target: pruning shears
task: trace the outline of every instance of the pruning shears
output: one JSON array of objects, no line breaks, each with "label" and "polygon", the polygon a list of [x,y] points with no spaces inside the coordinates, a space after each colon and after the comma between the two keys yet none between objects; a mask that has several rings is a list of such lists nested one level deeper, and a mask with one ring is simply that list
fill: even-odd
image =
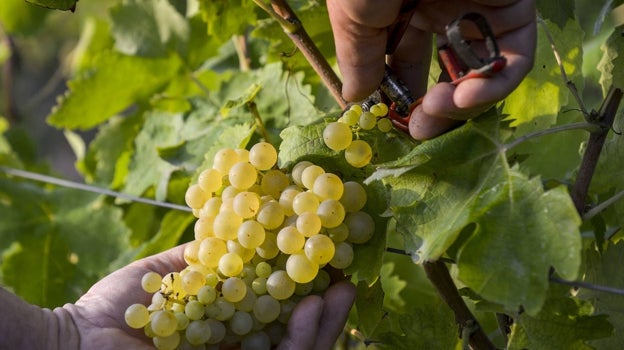
[{"label": "pruning shears", "polygon": [[[506,58],[501,54],[492,30],[485,17],[480,14],[472,12],[465,14],[449,23],[446,28],[447,43],[438,48],[438,57],[444,73],[450,78],[452,84],[456,85],[467,79],[489,77],[502,70],[506,64]],[[389,116],[397,127],[407,132],[411,113],[422,101],[422,98],[414,98],[406,86],[392,71],[390,67],[386,65],[385,72],[379,88],[382,94],[392,102],[389,109]],[[404,0],[399,16],[393,25],[389,27],[386,54],[392,54],[396,48],[409,23],[419,1]],[[470,22],[479,32],[488,52],[488,56],[480,55],[476,53],[469,40],[465,37],[460,25],[463,22]]]}]

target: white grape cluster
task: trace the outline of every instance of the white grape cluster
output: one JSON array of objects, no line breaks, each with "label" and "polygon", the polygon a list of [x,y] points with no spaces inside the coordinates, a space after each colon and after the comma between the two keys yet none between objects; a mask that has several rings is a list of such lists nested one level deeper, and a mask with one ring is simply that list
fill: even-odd
[{"label": "white grape cluster", "polygon": [[382,102],[373,105],[369,110],[364,110],[361,105],[355,104],[345,111],[341,117],[336,121],[327,124],[323,131],[323,139],[325,144],[331,149],[338,152],[345,150],[345,160],[351,165],[357,168],[364,167],[370,163],[372,156],[372,147],[364,140],[353,137],[361,130],[371,130],[376,127],[383,132],[388,132],[393,129],[392,121],[387,117],[388,111],[388,106]]},{"label": "white grape cluster", "polygon": [[337,269],[347,268],[354,258],[352,245],[367,242],[374,234],[374,221],[370,215],[362,211],[367,199],[366,191],[358,182],[343,182],[339,177],[308,161],[300,161],[289,174],[275,168],[278,153],[271,144],[262,142],[254,145],[249,151],[242,149],[223,149],[216,153],[212,167],[200,173],[197,183],[189,186],[184,199],[198,219],[194,225],[195,239],[185,247],[184,258],[188,265],[184,270],[161,276],[154,272],[147,273],[141,281],[143,290],[153,294],[151,305],[133,304],[125,312],[126,323],[133,328],[143,328],[158,349],[218,349],[220,344],[240,344],[242,349],[269,349],[280,341],[291,313],[298,300],[305,295],[324,291],[330,285],[330,274],[322,267],[329,265]]}]

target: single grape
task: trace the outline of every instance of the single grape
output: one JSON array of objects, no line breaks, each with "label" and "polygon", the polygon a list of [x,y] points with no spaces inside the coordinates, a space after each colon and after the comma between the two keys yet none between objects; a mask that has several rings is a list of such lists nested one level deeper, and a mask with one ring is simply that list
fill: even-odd
[{"label": "single grape", "polygon": [[306,283],[312,281],[318,272],[318,264],[312,262],[302,253],[289,256],[286,265],[286,270],[289,277],[293,280],[298,283]]},{"label": "single grape", "polygon": [[256,253],[261,257],[265,259],[271,259],[275,257],[279,254],[280,250],[277,246],[276,240],[277,236],[274,232],[268,231],[267,230],[264,242],[256,248]]},{"label": "single grape", "polygon": [[239,162],[234,164],[231,168],[228,173],[228,179],[232,186],[236,188],[243,191],[248,189],[256,182],[257,178],[257,171],[255,167],[251,164],[247,162]]},{"label": "single grape", "polygon": [[[183,255],[185,262],[189,265],[191,265],[199,263],[198,253],[200,246],[200,241],[194,240],[196,241],[189,242],[185,247]],[[147,291],[151,294],[152,292]],[[159,281],[159,287],[160,285],[161,281],[160,283]]]},{"label": "single grape", "polygon": [[235,154],[236,153],[238,157],[238,161],[247,162],[249,162],[249,150],[238,148],[236,149],[235,150]]},{"label": "single grape", "polygon": [[244,247],[248,249],[254,249],[264,242],[265,236],[265,229],[261,224],[254,220],[248,220],[243,222],[239,228],[237,234],[238,242]]},{"label": "single grape", "polygon": [[322,292],[326,290],[329,286],[331,282],[331,278],[329,274],[326,270],[322,269],[321,268],[318,272],[317,276],[314,278],[313,282],[313,286],[312,290],[315,292]]},{"label": "single grape", "polygon": [[308,161],[301,161],[296,164],[293,168],[291,172],[291,176],[292,178],[294,183],[299,186],[303,186],[302,177],[302,172],[309,166],[314,165],[314,164]]},{"label": "single grape", "polygon": [[177,331],[171,334],[171,335],[164,337],[157,336],[153,338],[153,343],[157,350],[173,350],[177,348],[180,341],[180,335]]},{"label": "single grape", "polygon": [[236,310],[233,304],[226,300],[222,297],[219,297],[215,302],[214,304],[218,307],[219,311],[215,318],[216,319],[220,321],[224,321],[230,319],[233,315]]},{"label": "single grape", "polygon": [[331,228],[327,229],[327,234],[330,239],[334,242],[337,243],[342,242],[346,240],[349,234],[349,230],[347,225],[344,222],[339,225],[333,228]]},{"label": "single grape", "polygon": [[[180,311],[176,311],[174,314],[177,319],[177,325],[176,330],[180,331],[181,330],[185,330],[190,322],[190,321],[184,310]],[[175,304],[178,305],[180,304]]]},{"label": "single grape", "polygon": [[222,180],[223,174],[218,170],[214,168],[210,168],[202,171],[199,176],[197,182],[200,187],[204,192],[209,193],[215,192],[221,188],[222,184]]},{"label": "single grape", "polygon": [[320,217],[314,212],[303,212],[297,217],[296,222],[296,228],[303,236],[308,237],[315,235],[320,232],[322,226],[322,222]]},{"label": "single grape", "polygon": [[252,283],[251,288],[252,286],[252,289],[256,295],[262,295],[267,293],[267,286],[266,288],[267,278],[265,277],[257,277]]},{"label": "single grape", "polygon": [[391,120],[388,118],[382,118],[378,120],[377,125],[378,129],[382,132],[386,133],[392,130],[393,129],[393,125]]},{"label": "single grape", "polygon": [[213,161],[213,168],[217,169],[221,174],[228,174],[229,170],[235,163],[239,161],[238,156],[234,149],[228,148],[223,148],[218,151],[215,155]]},{"label": "single grape", "polygon": [[375,229],[375,223],[372,217],[368,213],[361,211],[356,212],[347,214],[344,221],[348,227],[349,231],[349,235],[347,239],[350,242],[359,244],[364,243],[371,239],[374,233]]},{"label": "single grape", "polygon": [[261,142],[252,146],[249,152],[249,162],[255,167],[259,170],[267,170],[271,168],[276,164],[277,158],[277,152],[275,148],[269,143],[265,142]]},{"label": "single grape", "polygon": [[367,199],[367,195],[366,191],[362,185],[357,182],[353,181],[348,181],[343,184],[344,190],[340,200],[344,207],[346,212],[356,212],[361,210],[365,206]]},{"label": "single grape", "polygon": [[157,336],[164,337],[168,336],[172,334],[176,331],[177,325],[177,319],[172,311],[167,311],[163,310],[159,310],[154,312],[150,319],[151,326],[153,333]]},{"label": "single grape", "polygon": [[261,188],[264,193],[272,196],[272,197],[277,199],[280,198],[281,193],[284,189],[290,185],[290,180],[286,174],[280,170],[268,170],[263,176],[261,182]]},{"label": "single grape", "polygon": [[349,110],[351,110],[355,112],[359,115],[363,113],[363,109],[362,109],[361,105],[358,104],[354,104],[349,107]]},{"label": "single grape", "polygon": [[374,128],[375,127],[377,122],[376,117],[373,113],[369,112],[363,112],[360,116],[358,123],[361,128],[365,130],[370,130]]},{"label": "single grape", "polygon": [[221,322],[213,319],[209,319],[205,321],[210,326],[210,337],[207,343],[210,344],[217,344],[222,341],[226,334],[226,329],[225,325]]},{"label": "single grape", "polygon": [[271,350],[271,340],[268,335],[264,332],[260,331],[255,333],[250,334],[243,338],[241,342],[241,350]]},{"label": "single grape", "polygon": [[242,271],[243,267],[243,260],[238,254],[234,253],[225,253],[220,259],[218,265],[219,270],[222,274],[226,276],[231,277],[238,275]]},{"label": "single grape", "polygon": [[235,304],[235,308],[238,310],[248,312],[252,312],[254,303],[257,298],[257,296],[252,287],[253,281],[246,285],[246,293],[242,300],[241,300]]},{"label": "single grape", "polygon": [[207,285],[203,285],[197,293],[197,300],[203,304],[206,305],[212,304],[216,299],[217,295],[217,291],[214,287]]},{"label": "single grape", "polygon": [[141,285],[143,290],[149,293],[154,293],[159,290],[160,290],[162,281],[162,276],[156,272],[150,271],[143,275],[141,281]]},{"label": "single grape", "polygon": [[182,277],[183,287],[187,294],[192,295],[196,295],[199,290],[205,283],[205,275],[197,271],[190,271]]},{"label": "single grape", "polygon": [[336,243],[334,257],[330,260],[329,265],[335,268],[340,269],[344,269],[351,265],[354,255],[353,248],[349,243],[345,242]]},{"label": "single grape", "polygon": [[195,184],[189,186],[185,194],[185,201],[188,206],[193,209],[201,209],[204,204],[211,196],[207,193],[203,191],[199,185]]},{"label": "single grape", "polygon": [[191,300],[185,305],[184,312],[189,319],[190,320],[197,320],[201,319],[204,315],[205,309],[204,304],[200,302],[197,300]]},{"label": "single grape", "polygon": [[195,223],[194,228],[194,236],[196,240],[201,240],[208,237],[214,236],[214,217],[201,217],[201,214],[200,217]]},{"label": "single grape", "polygon": [[126,309],[124,317],[127,325],[133,328],[137,329],[142,328],[147,325],[150,320],[150,315],[147,307],[142,304],[132,304]]},{"label": "single grape", "polygon": [[254,257],[255,253],[255,249],[248,249],[242,246],[238,241],[234,240],[228,240],[226,244],[228,252],[230,253],[234,253],[240,256],[244,264],[248,262]]},{"label": "single grape", "polygon": [[271,274],[272,270],[271,265],[264,261],[260,261],[256,266],[256,275],[259,277],[267,277]]},{"label": "single grape", "polygon": [[236,311],[232,317],[229,321],[229,329],[234,333],[238,335],[244,335],[250,332],[253,326],[253,319],[251,315],[247,312],[240,311]]},{"label": "single grape", "polygon": [[310,192],[301,192],[294,197],[293,202],[293,210],[298,216],[306,212],[316,212],[320,203],[319,199],[314,193]]},{"label": "single grape", "polygon": [[199,345],[207,343],[211,337],[212,333],[209,321],[203,320],[195,320],[190,322],[186,329],[185,333],[185,337],[190,344],[195,345]]},{"label": "single grape", "polygon": [[288,226],[283,228],[278,232],[276,240],[277,246],[279,250],[286,254],[294,254],[300,251],[303,247],[305,243],[305,238],[303,234],[297,230],[297,228],[292,226]]},{"label": "single grape", "polygon": [[262,204],[260,208],[256,217],[256,221],[263,225],[265,229],[270,230],[278,228],[283,223],[285,214],[283,210],[277,201],[272,200],[268,202],[263,204]]},{"label": "single grape", "polygon": [[325,170],[321,167],[317,165],[310,165],[303,170],[301,176],[301,180],[304,186],[308,189],[312,189],[314,185],[314,182],[318,176],[325,173]]},{"label": "single grape", "polygon": [[336,175],[332,173],[325,173],[320,175],[315,179],[312,190],[321,200],[330,199],[334,199],[338,200],[342,197],[344,190],[344,186],[342,180]]},{"label": "single grape", "polygon": [[339,122],[332,122],[325,126],[323,133],[323,139],[325,144],[331,149],[335,151],[339,151],[343,150],[349,146],[352,140],[352,133],[351,128],[347,124]]},{"label": "single grape", "polygon": [[233,198],[232,207],[233,211],[239,216],[244,219],[252,218],[258,212],[260,205],[260,198],[257,193],[245,191],[239,193]]},{"label": "single grape", "polygon": [[294,213],[293,207],[293,203],[294,197],[298,194],[302,192],[297,186],[293,185],[288,187],[281,193],[278,201],[284,212],[285,216],[292,216]]},{"label": "single grape", "polygon": [[278,300],[269,295],[264,294],[258,297],[254,305],[253,309],[253,313],[256,319],[266,324],[271,322],[275,320],[279,316],[280,310],[280,304]]},{"label": "single grape", "polygon": [[236,239],[238,230],[242,223],[243,219],[234,212],[226,210],[227,211],[222,211],[215,217],[213,225],[214,235],[219,238],[223,240],[227,240]]},{"label": "single grape", "polygon": [[214,237],[210,237],[201,241],[198,253],[198,257],[200,262],[204,265],[208,267],[217,267],[220,259],[223,255],[227,253],[226,243],[222,240],[218,238]]},{"label": "single grape", "polygon": [[349,109],[340,117],[339,122],[346,124],[348,126],[354,126],[358,123],[360,115],[357,111],[350,109]]},{"label": "single grape", "polygon": [[278,300],[284,300],[290,298],[293,294],[295,290],[296,284],[288,275],[286,271],[282,270],[279,270],[272,273],[268,278],[266,284],[266,288],[268,293],[274,298]]},{"label": "single grape", "polygon": [[207,217],[212,217],[216,216],[219,212],[222,204],[223,203],[221,197],[212,197],[206,201],[204,205],[200,210],[200,218]]},{"label": "single grape", "polygon": [[329,199],[321,202],[318,208],[316,214],[320,217],[321,221],[323,227],[330,228],[336,227],[342,223],[345,217],[345,211],[343,205],[337,200]]},{"label": "single grape", "polygon": [[365,166],[369,164],[372,157],[372,150],[370,146],[366,141],[362,140],[354,140],[351,144],[345,151],[345,158],[348,163],[356,168],[360,168]]},{"label": "single grape", "polygon": [[323,265],[329,262],[334,256],[335,250],[334,242],[327,236],[320,234],[311,237],[307,239],[305,244],[304,251],[307,258],[311,261],[319,265]]}]

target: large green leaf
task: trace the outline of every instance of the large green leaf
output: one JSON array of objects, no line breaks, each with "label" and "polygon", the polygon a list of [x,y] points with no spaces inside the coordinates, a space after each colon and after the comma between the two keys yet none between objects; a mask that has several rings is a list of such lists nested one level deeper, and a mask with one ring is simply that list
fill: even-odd
[{"label": "large green leaf", "polygon": [[575,278],[579,269],[581,243],[579,229],[580,221],[570,198],[563,186],[545,192],[538,178],[529,178],[516,167],[509,167],[505,152],[504,135],[499,128],[498,115],[489,115],[470,122],[463,127],[417,146],[405,162],[415,161],[402,176],[383,179],[392,187],[391,206],[397,220],[397,226],[406,237],[408,249],[415,250],[423,261],[439,259],[454,245],[459,269],[459,277],[465,284],[490,301],[502,304],[511,309],[522,306],[531,314],[538,312],[546,297],[549,270],[551,266],[567,278]]},{"label": "large green leaf", "polygon": [[110,266],[129,248],[128,241],[129,232],[121,219],[121,210],[108,205],[100,198],[90,193],[61,189],[47,191],[29,184],[0,179],[0,210],[4,219],[0,222],[0,250],[4,251],[2,258],[2,271],[5,283],[13,288],[21,296],[30,302],[47,307],[59,306],[67,302],[75,301],[88,287],[109,270]]},{"label": "large green leaf", "polygon": [[622,35],[622,30],[624,30],[624,26],[618,26],[613,31],[611,35],[603,46],[603,56],[597,68],[602,74],[600,78],[600,83],[602,86],[603,94],[605,97],[611,86],[621,89],[624,89],[624,69],[622,68],[624,64],[624,38]]},{"label": "large green leaf", "polygon": [[0,22],[3,30],[10,34],[32,34],[40,29],[49,11],[24,1],[25,0],[4,0],[0,2]]},{"label": "large green leaf", "polygon": [[31,3],[40,6],[52,9],[64,10],[68,10],[75,11],[78,0],[25,0]]},{"label": "large green leaf", "polygon": [[536,0],[536,6],[538,11],[540,15],[543,19],[548,19],[559,27],[563,28],[569,20],[574,20],[575,16],[575,0]]},{"label": "large green leaf", "polygon": [[145,58],[123,55],[113,52],[103,52],[94,59],[94,66],[68,82],[68,90],[48,118],[48,122],[57,127],[88,129],[97,125],[134,104],[142,101],[161,89],[178,73],[181,63],[177,56],[171,55],[164,58]]}]

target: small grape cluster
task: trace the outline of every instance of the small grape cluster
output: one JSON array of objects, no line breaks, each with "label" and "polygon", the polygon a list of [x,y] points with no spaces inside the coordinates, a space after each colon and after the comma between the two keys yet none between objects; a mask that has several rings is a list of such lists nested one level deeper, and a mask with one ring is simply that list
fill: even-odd
[{"label": "small grape cluster", "polygon": [[158,349],[218,349],[220,344],[240,344],[242,349],[269,349],[280,341],[291,313],[299,299],[311,293],[319,293],[327,289],[331,281],[330,275],[323,267],[328,265],[336,269],[345,269],[353,260],[353,245],[368,241],[374,233],[374,219],[363,210],[367,197],[364,186],[352,181],[343,182],[339,177],[308,161],[297,162],[290,174],[275,168],[278,153],[270,143],[260,142],[249,149],[223,149],[216,153],[212,167],[201,172],[196,183],[189,186],[185,196],[186,202],[198,219],[194,227],[195,239],[185,247],[184,258],[188,265],[184,270],[161,276],[154,272],[146,273],[141,282],[143,290],[153,294],[151,305],[133,304],[125,312],[126,323],[133,328],[143,328]]},{"label": "small grape cluster", "polygon": [[351,165],[357,168],[364,167],[370,163],[372,156],[372,147],[364,140],[353,137],[361,130],[371,130],[376,127],[382,132],[388,132],[393,129],[392,121],[387,117],[388,111],[388,106],[381,102],[371,106],[368,110],[364,110],[361,105],[355,104],[348,108],[338,120],[327,124],[323,131],[323,139],[325,144],[331,149],[338,152],[344,150],[346,161]]}]

